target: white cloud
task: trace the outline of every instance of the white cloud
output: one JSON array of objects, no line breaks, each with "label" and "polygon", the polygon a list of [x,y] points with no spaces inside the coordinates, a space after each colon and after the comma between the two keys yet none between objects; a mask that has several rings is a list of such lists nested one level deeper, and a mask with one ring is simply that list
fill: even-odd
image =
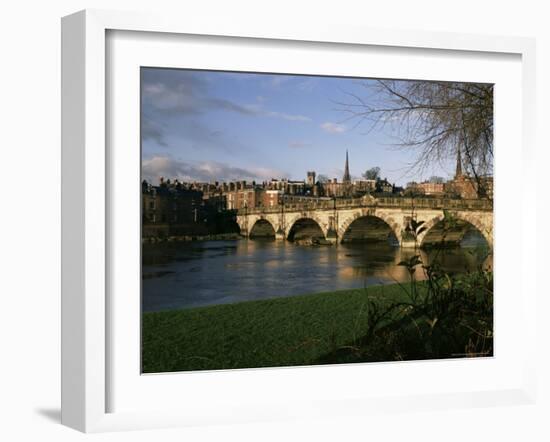
[{"label": "white cloud", "polygon": [[141,123],[141,134],[142,140],[152,140],[162,147],[168,147],[164,137],[163,129],[161,125],[143,116]]},{"label": "white cloud", "polygon": [[205,93],[205,89],[204,82],[197,76],[191,76],[186,73],[176,82],[164,82],[160,80],[153,82],[144,82],[142,89],[144,102],[158,110],[194,115],[202,113],[209,110],[222,110],[246,114],[255,114],[255,110],[226,99],[210,96]]},{"label": "white cloud", "polygon": [[333,134],[346,132],[345,131],[347,130],[345,126],[338,124],[330,122],[325,122],[320,125],[321,129],[329,133],[333,133]]},{"label": "white cloud", "polygon": [[175,159],[166,155],[161,156],[154,156],[148,159],[144,159],[142,163],[142,178],[154,184],[158,183],[160,177],[190,182],[196,181],[200,182],[229,181],[241,180],[256,181],[268,180],[272,178],[279,178],[286,177],[289,175],[278,170],[262,167],[252,167],[246,168],[236,167],[213,161],[207,161],[195,163],[190,163]]},{"label": "white cloud", "polygon": [[[313,121],[309,117],[302,115],[269,110],[264,107],[265,98],[261,96],[256,97],[258,103],[248,104],[242,104],[223,98],[208,95],[208,88],[202,78],[198,75],[192,75],[185,72],[175,81],[172,77],[163,79],[159,78],[149,79],[143,83],[142,92],[144,104],[156,110],[165,112],[191,116],[202,114],[208,111],[226,111],[253,116],[265,116],[289,121],[304,122]],[[287,81],[288,77],[273,77],[278,80],[277,84]]]},{"label": "white cloud", "polygon": [[183,113],[195,114],[200,113],[200,100],[197,99],[192,85],[184,81],[171,87],[161,82],[151,83],[144,83],[142,90],[143,101],[156,109],[164,111],[175,111]]}]

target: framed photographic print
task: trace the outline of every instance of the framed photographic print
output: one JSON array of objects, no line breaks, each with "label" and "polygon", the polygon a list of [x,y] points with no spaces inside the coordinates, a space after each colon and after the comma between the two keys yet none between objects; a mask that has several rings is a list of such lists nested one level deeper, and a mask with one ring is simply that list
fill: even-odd
[{"label": "framed photographic print", "polygon": [[[531,353],[535,291],[518,264],[527,252],[520,239],[526,234],[524,220],[533,214],[528,193],[510,177],[517,165],[530,160],[533,95],[533,43],[528,39],[347,29],[274,29],[173,21],[169,18],[86,10],[63,19],[63,423],[84,431],[249,421],[390,411],[423,407],[457,407],[530,402],[535,387]],[[511,228],[519,241],[505,240]]]},{"label": "framed photographic print", "polygon": [[493,84],[214,71],[141,67],[142,270],[142,373],[265,367],[493,356],[493,288],[491,259],[493,223]]}]

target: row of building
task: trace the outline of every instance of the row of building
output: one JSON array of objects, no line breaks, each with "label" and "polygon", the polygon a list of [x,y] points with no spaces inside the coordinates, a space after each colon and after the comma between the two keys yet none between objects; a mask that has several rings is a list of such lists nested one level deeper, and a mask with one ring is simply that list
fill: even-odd
[{"label": "row of building", "polygon": [[445,182],[443,180],[425,181],[420,183],[414,182],[408,183],[406,189],[406,193],[419,195],[443,197],[470,199],[482,198],[493,199],[493,176],[473,176],[463,173],[460,149],[457,154],[457,163],[454,178]]},{"label": "row of building", "polygon": [[480,189],[483,188],[483,196],[491,200],[493,196],[493,177],[481,177],[475,178],[463,175],[446,182],[437,182],[427,181],[419,183],[415,182],[408,183],[404,193],[406,195],[412,195],[442,197],[470,199],[475,199],[480,197]]},{"label": "row of building", "polygon": [[366,179],[352,181],[349,171],[349,160],[346,152],[345,172],[341,182],[336,178],[319,182],[315,171],[309,171],[305,180],[273,179],[259,183],[254,181],[250,182],[244,180],[229,182],[185,182],[160,178],[160,185],[155,186],[143,180],[142,185],[143,224],[173,223],[207,223],[214,213],[226,211],[234,211],[246,208],[271,208],[286,204],[306,203],[308,201],[362,196],[368,193],[389,194],[401,193],[403,190],[383,179],[372,180]]},{"label": "row of building", "polygon": [[287,204],[305,203],[317,200],[358,197],[368,194],[373,194],[381,196],[396,195],[418,195],[473,199],[480,195],[480,186],[484,186],[484,193],[488,198],[492,198],[492,177],[487,177],[475,179],[463,173],[459,154],[457,161],[457,168],[454,178],[446,182],[428,181],[419,183],[413,182],[408,184],[406,188],[398,187],[384,179],[370,179],[352,180],[349,171],[348,156],[346,152],[345,170],[342,181],[335,179],[319,181],[314,171],[308,171],[305,180],[274,179],[260,183],[243,181],[206,183],[173,181],[161,179],[158,187],[144,181],[142,185],[142,194],[143,220],[144,224],[166,223],[173,224],[208,224],[222,212],[229,212],[247,208],[271,208]]}]

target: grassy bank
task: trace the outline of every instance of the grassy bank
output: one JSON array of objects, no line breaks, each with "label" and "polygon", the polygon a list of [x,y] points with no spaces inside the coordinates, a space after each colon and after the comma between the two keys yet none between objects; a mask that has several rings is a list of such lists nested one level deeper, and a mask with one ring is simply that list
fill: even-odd
[{"label": "grassy bank", "polygon": [[[225,369],[255,367],[305,365],[322,363],[324,358],[339,349],[359,340],[368,330],[368,319],[369,300],[382,307],[393,302],[410,302],[407,292],[397,285],[388,285],[307,295],[165,312],[147,313],[143,314],[143,372],[159,372],[210,369]],[[421,293],[426,286],[419,284]]]}]

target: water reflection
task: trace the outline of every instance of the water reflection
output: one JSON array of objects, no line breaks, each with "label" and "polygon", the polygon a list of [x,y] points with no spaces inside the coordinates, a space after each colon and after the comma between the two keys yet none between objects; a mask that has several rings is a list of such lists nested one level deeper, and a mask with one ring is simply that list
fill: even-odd
[{"label": "water reflection", "polygon": [[[401,249],[384,243],[362,244],[343,244],[336,247],[326,246],[314,247],[300,246],[284,241],[256,240],[147,244],[143,245],[142,299],[144,311],[153,311],[193,307],[343,289],[407,281],[409,276],[405,268],[396,264],[413,255],[413,250]],[[423,260],[428,263],[436,260],[449,272],[471,271],[481,264],[491,266],[491,261],[486,256],[486,248],[471,246],[438,251],[420,251]],[[425,276],[419,268],[416,275],[420,280]]]}]

